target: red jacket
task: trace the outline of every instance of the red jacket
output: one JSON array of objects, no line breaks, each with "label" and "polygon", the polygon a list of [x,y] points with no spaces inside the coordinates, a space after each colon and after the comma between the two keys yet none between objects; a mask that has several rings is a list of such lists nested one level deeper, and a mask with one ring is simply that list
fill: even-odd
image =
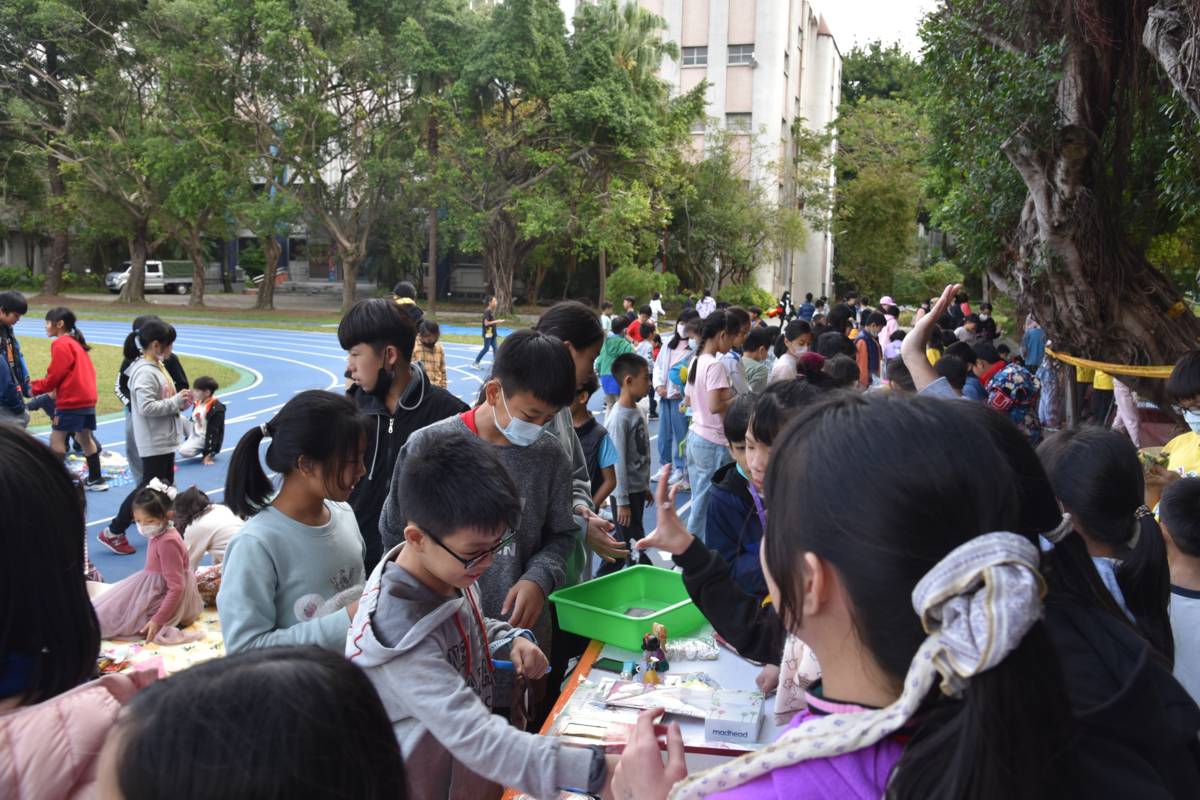
[{"label": "red jacket", "polygon": [[94,408],[98,399],[95,369],[87,353],[75,339],[67,333],[55,338],[51,345],[51,361],[45,378],[33,381],[31,387],[34,394],[56,392],[55,403],[58,410],[72,410]]}]

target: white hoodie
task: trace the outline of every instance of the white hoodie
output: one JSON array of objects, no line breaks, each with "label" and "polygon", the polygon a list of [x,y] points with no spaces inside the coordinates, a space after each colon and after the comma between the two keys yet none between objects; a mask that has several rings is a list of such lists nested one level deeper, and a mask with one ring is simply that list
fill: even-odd
[{"label": "white hoodie", "polygon": [[446,597],[426,587],[394,562],[403,545],[391,549],[371,574],[347,637],[346,656],[366,672],[385,705],[407,766],[409,796],[425,799],[483,796],[488,782],[516,788],[536,798],[557,798],[562,787],[587,789],[595,752],[565,745],[559,739],[521,732],[491,712],[494,680],[489,658],[509,649],[514,639],[528,632],[497,620],[483,618],[475,585],[455,597]]}]

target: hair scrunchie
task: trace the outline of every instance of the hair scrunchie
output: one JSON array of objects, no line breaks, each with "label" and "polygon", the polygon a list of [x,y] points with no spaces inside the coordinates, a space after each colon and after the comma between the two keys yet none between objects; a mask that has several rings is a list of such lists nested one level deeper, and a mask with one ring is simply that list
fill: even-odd
[{"label": "hair scrunchie", "polygon": [[772,771],[812,759],[832,757],[870,747],[904,726],[918,711],[928,692],[940,680],[943,693],[958,695],[972,676],[1000,664],[1019,644],[1026,633],[1042,616],[1045,584],[1038,570],[1039,550],[1029,539],[1014,533],[998,532],[977,536],[950,552],[922,578],[912,592],[913,605],[928,635],[911,661],[899,699],[883,710],[830,714],[793,728],[765,748],[688,777],[673,788],[670,800],[691,800],[740,786]]},{"label": "hair scrunchie", "polygon": [[167,495],[169,499],[173,501],[177,495],[177,490],[175,486],[167,484],[158,478],[151,478],[146,487]]}]

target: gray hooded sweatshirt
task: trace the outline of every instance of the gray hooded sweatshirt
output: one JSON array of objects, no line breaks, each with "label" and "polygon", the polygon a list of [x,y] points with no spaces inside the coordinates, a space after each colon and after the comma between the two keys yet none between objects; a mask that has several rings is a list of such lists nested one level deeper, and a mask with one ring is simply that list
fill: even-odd
[{"label": "gray hooded sweatshirt", "polygon": [[555,737],[544,737],[519,731],[491,712],[494,680],[490,656],[505,657],[515,637],[529,633],[483,615],[475,586],[454,597],[446,597],[428,588],[394,562],[404,544],[392,548],[371,574],[347,637],[346,656],[364,670],[380,696],[391,721],[407,767],[408,796],[425,800],[487,796],[489,783],[515,787],[536,798],[557,798],[561,787],[587,789],[595,755],[592,750],[568,746]]},{"label": "gray hooded sweatshirt", "polygon": [[174,386],[157,362],[141,357],[132,363],[126,370],[129,380],[131,420],[138,452],[142,457],[162,455],[174,452],[182,439],[183,425],[180,415],[184,405],[176,395]]}]

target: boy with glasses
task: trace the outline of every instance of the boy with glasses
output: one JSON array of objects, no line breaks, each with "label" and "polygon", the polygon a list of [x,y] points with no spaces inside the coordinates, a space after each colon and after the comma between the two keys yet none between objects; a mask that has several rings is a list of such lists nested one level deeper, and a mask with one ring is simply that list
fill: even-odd
[{"label": "boy with glasses", "polygon": [[563,746],[556,737],[541,737],[518,730],[493,711],[496,699],[504,699],[496,682],[496,674],[510,669],[531,679],[542,677],[549,665],[530,630],[491,618],[477,586],[496,558],[516,540],[523,504],[516,484],[491,445],[467,432],[456,432],[411,443],[396,477],[397,491],[404,499],[403,542],[392,548],[370,577],[347,639],[347,656],[365,671],[383,700],[406,762],[409,797],[493,797],[495,784],[513,786],[535,797],[553,797],[566,790],[599,794],[607,781],[607,762],[601,751]]}]

